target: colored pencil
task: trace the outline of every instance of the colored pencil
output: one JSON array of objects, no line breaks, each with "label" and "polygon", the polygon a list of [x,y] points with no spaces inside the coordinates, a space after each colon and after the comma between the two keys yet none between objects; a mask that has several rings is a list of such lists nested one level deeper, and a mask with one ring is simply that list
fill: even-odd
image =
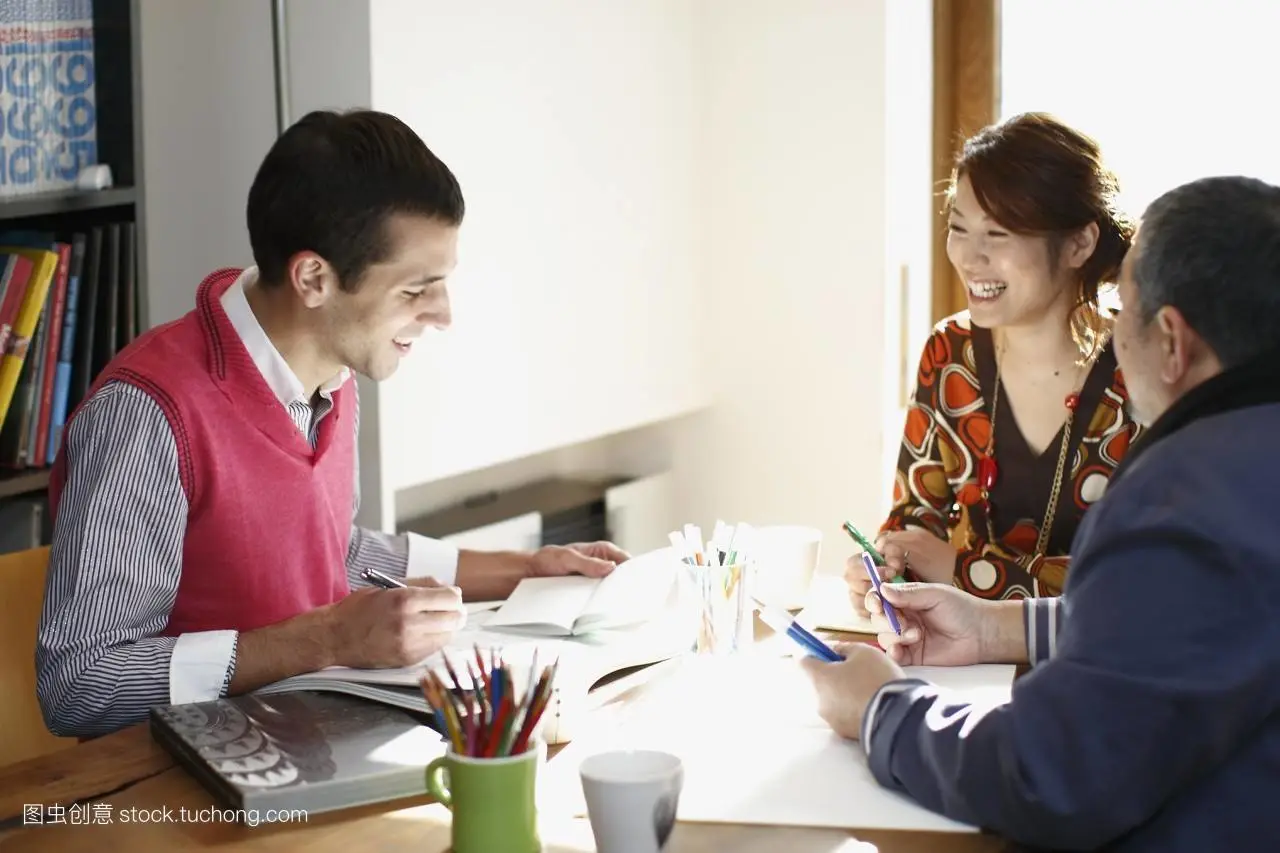
[{"label": "colored pencil", "polygon": [[506,757],[526,752],[553,693],[558,660],[539,669],[536,654],[522,696],[509,664],[503,660],[500,650],[490,650],[487,665],[484,653],[476,646],[474,663],[468,659],[462,668],[470,678],[470,690],[462,689],[453,665],[445,658],[445,671],[454,685],[448,685],[436,671],[428,670],[420,679],[420,686],[438,726],[457,754],[475,757]]}]

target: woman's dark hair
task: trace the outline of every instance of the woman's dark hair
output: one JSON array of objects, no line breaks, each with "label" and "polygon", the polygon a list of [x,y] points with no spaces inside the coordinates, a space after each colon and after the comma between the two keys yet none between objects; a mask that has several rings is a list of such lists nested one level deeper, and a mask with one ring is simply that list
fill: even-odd
[{"label": "woman's dark hair", "polygon": [[1097,224],[1099,234],[1094,252],[1079,271],[1081,289],[1071,319],[1071,334],[1087,357],[1102,344],[1102,320],[1098,309],[1100,285],[1116,283],[1123,260],[1131,245],[1135,228],[1133,221],[1118,208],[1119,182],[1103,161],[1098,144],[1092,138],[1068,126],[1047,113],[1023,113],[985,128],[965,142],[956,160],[947,194],[948,209],[952,205],[959,178],[967,176],[978,202],[987,215],[1014,234],[1049,236],[1050,260],[1055,264],[1064,239],[1092,222]]}]

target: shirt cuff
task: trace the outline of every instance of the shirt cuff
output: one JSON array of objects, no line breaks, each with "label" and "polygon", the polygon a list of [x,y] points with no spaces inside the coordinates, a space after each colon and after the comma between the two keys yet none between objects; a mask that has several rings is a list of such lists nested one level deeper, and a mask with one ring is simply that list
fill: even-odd
[{"label": "shirt cuff", "polygon": [[1058,639],[1058,630],[1060,626],[1059,603],[1060,599],[1055,597],[1025,599],[1023,605],[1024,625],[1029,663],[1033,666],[1050,659],[1055,655]]},{"label": "shirt cuff", "polygon": [[169,669],[170,703],[175,704],[210,701],[221,698],[233,660],[238,633],[233,630],[188,633],[178,636],[172,652]]},{"label": "shirt cuff", "polygon": [[876,719],[881,706],[889,697],[896,696],[927,684],[924,680],[913,678],[908,678],[886,683],[875,693],[864,711],[859,738],[865,755],[870,758],[872,750],[872,739],[874,735]]},{"label": "shirt cuff", "polygon": [[405,534],[408,541],[408,559],[406,573],[406,578],[430,577],[447,586],[455,584],[459,555],[459,550],[455,545],[409,532]]}]

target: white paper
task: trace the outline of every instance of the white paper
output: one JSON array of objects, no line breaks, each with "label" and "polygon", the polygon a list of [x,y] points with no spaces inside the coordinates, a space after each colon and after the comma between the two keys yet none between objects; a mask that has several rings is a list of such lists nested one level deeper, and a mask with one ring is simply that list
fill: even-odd
[{"label": "white paper", "polygon": [[577,576],[528,578],[521,581],[505,603],[497,609],[489,623],[490,628],[518,628],[525,632],[552,635],[571,635],[577,622],[600,583],[599,579]]},{"label": "white paper", "polygon": [[[908,798],[880,786],[871,775],[860,744],[836,736],[818,716],[813,689],[795,661],[748,658],[698,659],[638,701],[619,725],[573,742],[548,765],[546,795],[554,807],[586,815],[577,768],[586,756],[607,749],[650,748],[673,752],[684,762],[685,782],[678,809],[679,821],[839,828],[976,832],[976,828],[930,812]],[[979,701],[1008,696],[1014,672],[1012,665],[958,668],[911,667],[907,673],[931,680],[940,686],[970,691]]]},{"label": "white paper", "polygon": [[624,562],[602,579],[573,576],[529,578],[523,580],[487,623],[490,630],[507,630],[546,636],[572,636],[598,631],[638,627],[660,615],[669,599],[679,566],[668,550],[664,549]]},{"label": "white paper", "polygon": [[469,617],[479,614],[498,609],[504,603],[501,599],[491,601],[476,601],[464,603],[464,606]]},{"label": "white paper", "polygon": [[860,616],[855,612],[849,597],[849,589],[843,578],[827,575],[814,578],[807,604],[797,617],[798,621],[808,629],[821,629],[854,633],[875,634],[881,629],[867,617]]}]

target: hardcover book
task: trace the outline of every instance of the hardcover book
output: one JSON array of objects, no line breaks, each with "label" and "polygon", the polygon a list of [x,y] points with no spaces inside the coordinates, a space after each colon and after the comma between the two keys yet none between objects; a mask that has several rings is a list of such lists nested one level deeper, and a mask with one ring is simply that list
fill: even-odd
[{"label": "hardcover book", "polygon": [[420,717],[393,706],[334,693],[297,692],[280,695],[247,695],[205,702],[155,707],[150,714],[151,735],[212,794],[221,806],[238,811],[241,823],[270,822],[272,813],[288,815],[302,811],[308,815],[407,797],[426,796],[425,767],[447,749],[446,741]]}]

